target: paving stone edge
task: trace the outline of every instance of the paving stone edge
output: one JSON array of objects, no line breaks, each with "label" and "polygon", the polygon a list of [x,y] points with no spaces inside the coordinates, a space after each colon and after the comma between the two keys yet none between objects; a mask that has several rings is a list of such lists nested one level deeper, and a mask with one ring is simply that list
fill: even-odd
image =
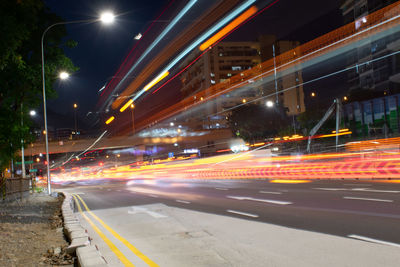
[{"label": "paving stone edge", "polygon": [[63,229],[65,234],[70,242],[67,252],[71,254],[76,253],[78,260],[79,266],[84,267],[97,267],[108,266],[103,256],[101,255],[96,246],[92,245],[87,230],[83,228],[74,212],[74,202],[72,197],[69,193],[63,192],[59,192],[64,195],[64,200],[62,204],[62,212],[64,225]]}]

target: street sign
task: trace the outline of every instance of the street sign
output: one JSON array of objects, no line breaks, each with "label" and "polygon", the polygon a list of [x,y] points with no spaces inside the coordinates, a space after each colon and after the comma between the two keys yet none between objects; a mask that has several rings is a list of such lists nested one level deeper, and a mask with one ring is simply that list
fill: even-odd
[{"label": "street sign", "polygon": [[[25,164],[33,164],[33,161],[25,161]],[[16,162],[16,165],[20,165],[23,163],[21,162]]]},{"label": "street sign", "polygon": [[37,172],[37,169],[30,169],[29,171],[30,173],[35,172]]}]

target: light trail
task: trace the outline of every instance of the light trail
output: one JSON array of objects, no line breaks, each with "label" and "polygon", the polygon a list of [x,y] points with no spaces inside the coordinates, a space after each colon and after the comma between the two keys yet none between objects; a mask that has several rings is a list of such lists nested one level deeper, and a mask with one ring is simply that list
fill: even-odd
[{"label": "light trail", "polygon": [[190,0],[188,3],[178,14],[171,22],[161,33],[153,42],[143,53],[141,56],[135,63],[131,68],[120,81],[117,86],[115,90],[119,87],[132,72],[142,61],[148,54],[165,36],[176,24],[194,5],[197,1],[198,0]]},{"label": "light trail", "polygon": [[[194,49],[202,42],[212,34],[223,26],[237,16],[256,1],[257,0],[247,0],[246,2],[241,5],[221,20],[215,25],[205,33],[201,35],[198,39],[189,46],[182,52],[160,72],[163,73],[169,71],[181,60],[190,52]],[[132,99],[135,101],[145,92],[143,89]]]},{"label": "light trail", "polygon": [[[120,112],[122,112],[126,110],[133,102],[133,99],[131,99],[128,101],[127,102],[124,106],[120,108]],[[106,124],[108,124],[107,121]]]},{"label": "light trail", "polygon": [[[101,93],[101,97],[107,90],[107,89],[113,85],[113,82],[115,78],[120,76],[119,74],[122,70],[122,68],[128,59],[131,54],[136,48],[138,46],[139,42],[136,42],[136,43],[132,49],[130,50],[128,54],[125,58],[123,62],[120,66],[110,82],[105,88],[105,90]],[[141,37],[144,37],[148,31],[152,28],[155,23],[165,12],[172,4],[175,0],[171,0],[168,4],[166,8],[161,12],[144,32]]]},{"label": "light trail", "polygon": [[[239,158],[232,154],[199,159],[173,160],[168,159],[154,164],[147,162],[138,163],[110,168],[95,166],[80,168],[73,168],[70,172],[54,173],[54,179],[61,182],[66,181],[102,179],[130,179],[134,177],[138,179],[171,179],[271,179],[270,183],[305,183],[317,179],[393,179],[394,183],[400,181],[400,154],[399,150],[381,151],[376,152],[352,153],[348,152],[338,153],[288,156],[267,156],[262,152],[254,151],[254,154],[242,153],[244,157]],[[99,168],[103,171],[98,172]]]},{"label": "light trail", "polygon": [[257,12],[257,7],[253,6],[247,10],[241,15],[226,26],[212,37],[202,44],[201,44],[199,48],[202,52],[203,51],[211,47],[213,44],[226,35],[250,17]]}]

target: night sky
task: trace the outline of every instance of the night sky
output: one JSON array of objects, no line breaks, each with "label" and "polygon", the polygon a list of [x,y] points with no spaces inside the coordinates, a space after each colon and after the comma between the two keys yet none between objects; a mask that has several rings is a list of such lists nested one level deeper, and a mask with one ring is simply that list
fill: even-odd
[{"label": "night sky", "polygon": [[47,5],[51,8],[52,11],[61,17],[66,21],[95,18],[103,10],[113,10],[115,14],[120,14],[116,21],[111,25],[103,25],[100,23],[67,25],[68,34],[67,39],[72,39],[78,42],[78,46],[72,49],[66,49],[66,53],[80,69],[70,77],[68,81],[58,82],[56,88],[59,98],[50,101],[49,107],[59,113],[68,114],[73,112],[73,102],[78,103],[81,116],[85,116],[88,111],[94,110],[97,99],[97,92],[116,71],[135,41],[134,36],[149,24],[147,23],[154,18],[167,2],[162,0],[142,1],[120,0],[107,1],[97,0],[70,0],[66,1],[56,0],[46,0]]},{"label": "night sky", "polygon": [[[52,11],[67,21],[96,18],[102,10],[111,10],[120,15],[114,24],[106,26],[100,23],[67,25],[68,38],[78,41],[78,47],[71,49],[66,49],[66,53],[81,70],[72,75],[68,81],[57,82],[56,88],[59,98],[49,102],[49,108],[67,116],[73,115],[73,103],[79,103],[79,115],[82,119],[90,111],[94,111],[98,98],[98,90],[113,76],[136,41],[134,37],[137,33],[142,32],[149,24],[167,5],[170,1],[164,0],[138,1],[126,0],[80,0],[47,0],[45,1]],[[338,0],[329,0],[325,1],[315,0],[298,1],[294,0],[281,0],[271,8],[267,10],[231,35],[227,40],[249,41],[254,40],[261,34],[274,34],[281,38],[297,39],[302,42],[308,41],[339,26],[341,22]],[[181,7],[186,1],[174,0],[170,8]],[[312,25],[311,21],[319,19],[318,24]]]}]

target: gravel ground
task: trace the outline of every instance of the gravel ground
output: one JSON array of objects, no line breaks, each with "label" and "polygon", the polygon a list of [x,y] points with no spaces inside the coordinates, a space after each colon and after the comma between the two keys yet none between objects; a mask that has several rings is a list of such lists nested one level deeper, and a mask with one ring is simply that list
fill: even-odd
[{"label": "gravel ground", "polygon": [[69,243],[64,238],[62,225],[61,206],[63,197],[54,198],[44,194],[38,194],[34,193],[21,201],[15,201],[11,203],[4,203],[0,204],[0,266],[73,266],[74,258],[64,252]]}]

